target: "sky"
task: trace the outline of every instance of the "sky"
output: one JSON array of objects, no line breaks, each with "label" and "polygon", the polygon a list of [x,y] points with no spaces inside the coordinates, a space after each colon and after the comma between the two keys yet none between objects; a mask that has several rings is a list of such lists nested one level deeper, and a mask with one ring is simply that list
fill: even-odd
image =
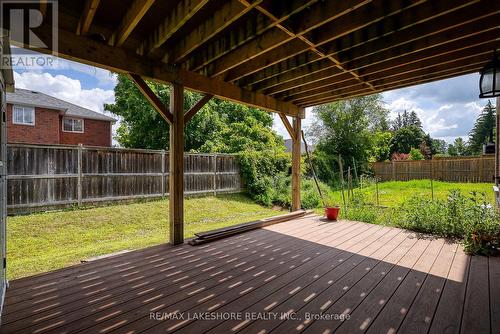
[{"label": "sky", "polygon": [[[394,119],[397,115],[405,110],[416,112],[422,121],[424,130],[434,138],[445,139],[449,144],[457,137],[467,138],[469,132],[487,100],[478,98],[479,92],[478,86],[479,74],[471,74],[454,78],[386,92],[382,93],[383,98],[386,108],[390,110],[390,118]],[[109,71],[62,59],[58,59],[51,67],[14,67],[15,87],[39,91],[53,96],[111,116],[103,107],[105,103],[114,103],[114,87],[116,83],[116,76]],[[285,138],[290,138],[279,117],[275,114],[274,129]],[[309,107],[306,111],[306,117],[302,124],[305,130],[314,120],[314,112]],[[114,132],[119,124],[119,120],[113,127]]]}]

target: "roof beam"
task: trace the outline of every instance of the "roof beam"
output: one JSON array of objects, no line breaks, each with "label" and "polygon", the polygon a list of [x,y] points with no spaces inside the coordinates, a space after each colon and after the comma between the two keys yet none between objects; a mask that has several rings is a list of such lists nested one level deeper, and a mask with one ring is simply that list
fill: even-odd
[{"label": "roof beam", "polygon": [[134,0],[128,9],[121,22],[118,28],[110,40],[111,41],[115,40],[114,45],[117,46],[122,46],[123,44],[130,35],[137,25],[147,12],[153,4],[154,4],[155,0]]},{"label": "roof beam", "polygon": [[[178,83],[192,90],[250,106],[274,112],[278,111],[294,117],[304,117],[303,109],[298,107],[291,103],[280,101],[272,97],[263,94],[250,91],[218,79],[208,78],[202,75],[160,62],[121,48],[107,45],[85,36],[79,36],[66,30],[58,29],[59,39],[57,56],[120,73],[135,73],[145,78],[165,83]],[[51,27],[46,24],[36,30],[37,36],[49,46],[52,38]],[[13,40],[12,43],[20,47],[30,48],[21,40]],[[51,50],[45,48],[31,49],[35,51],[52,54]]]},{"label": "roof beam", "polygon": [[[204,67],[225,57],[229,57],[231,61],[239,62],[240,57],[243,53],[247,57],[255,57],[254,53],[257,52],[261,53],[264,48],[272,48],[277,47],[276,43],[280,44],[285,43],[290,39],[284,40],[287,36],[283,35],[279,30],[273,29],[278,23],[289,18],[293,14],[299,12],[319,0],[293,0],[295,1],[278,2],[278,4],[286,4],[285,9],[280,8],[274,19],[268,20],[268,16],[258,11],[252,17],[262,17],[266,19],[263,25],[247,24],[245,21],[241,27],[236,27],[237,31],[232,30],[211,43],[202,50],[197,51],[203,56],[189,60],[187,68],[196,71],[200,71]],[[249,10],[255,8],[259,8],[262,1],[254,2],[250,3],[245,0],[237,0]],[[215,76],[218,74],[209,73],[210,69],[206,69],[209,76]],[[210,65],[211,68],[217,65]]]},{"label": "roof beam", "polygon": [[248,7],[243,5],[237,0],[230,0],[225,2],[221,7],[212,13],[210,19],[204,21],[197,27],[188,33],[175,43],[170,50],[165,50],[164,61],[171,63],[178,63],[182,61],[197,48],[231,25],[247,13],[255,6],[263,0],[256,0]]},{"label": "roof beam", "polygon": [[173,124],[173,116],[166,105],[161,102],[161,101],[147,84],[140,75],[129,73],[128,75],[142,94],[151,104],[164,119],[171,125]]},{"label": "roof beam", "polygon": [[100,0],[86,0],[85,3],[84,7],[83,12],[78,23],[76,34],[79,35],[83,35],[87,34],[89,30],[98,7],[100,2]]},{"label": "roof beam", "polygon": [[[427,68],[432,68],[436,66],[453,62],[453,66],[457,66],[456,60],[480,56],[486,54],[490,54],[496,43],[495,36],[499,36],[500,28],[493,31],[485,41],[481,38],[470,40],[465,39],[457,41],[452,47],[446,48],[437,48],[431,56],[414,57],[412,61],[408,61],[404,56],[392,62],[386,62],[383,67],[378,68],[374,73],[381,73],[378,75],[363,75],[364,80],[371,83],[376,87],[377,81],[388,78],[401,76],[408,73],[420,71]],[[300,105],[304,100],[324,96],[329,96],[335,93],[340,89],[346,89],[346,83],[334,82],[334,83],[322,85],[317,85],[317,88],[288,95],[286,99]],[[325,89],[330,90],[325,93]]]},{"label": "roof beam", "polygon": [[214,96],[210,94],[204,94],[198,102],[193,106],[185,113],[184,118],[185,124],[187,124],[203,106]]},{"label": "roof beam", "polygon": [[[310,49],[311,45],[304,39],[301,44],[300,41],[295,39],[302,36],[321,25],[336,19],[370,2],[371,0],[348,0],[340,2],[330,1],[320,2],[312,6],[305,13],[301,12],[301,19],[310,23],[308,27],[303,26],[300,30],[292,31],[284,27],[282,24],[290,15],[278,18],[273,15],[267,10],[261,6],[257,6],[257,9],[270,18],[279,29],[272,29],[246,44],[245,49],[240,48],[221,58],[213,62],[208,69],[208,75],[213,76],[219,76],[243,63],[247,63],[249,59],[253,59],[265,54],[270,51],[282,46],[287,47],[293,46],[289,51],[292,56]],[[233,74],[229,74],[224,76],[230,81],[237,80],[239,77]],[[248,50],[252,50],[251,58],[249,58]]]},{"label": "roof beam", "polygon": [[169,11],[161,24],[155,28],[137,50],[139,54],[149,54],[162,45],[205,5],[209,0],[180,0],[175,6],[173,10]]},{"label": "roof beam", "polygon": [[282,113],[278,113],[278,114],[282,121],[287,131],[292,139],[292,140],[295,139],[295,132],[292,125],[290,123],[286,116]]},{"label": "roof beam", "polygon": [[[346,35],[351,32],[377,22],[389,15],[394,15],[408,8],[420,4],[426,0],[410,0],[406,2],[404,7],[400,2],[379,0],[375,0],[371,2],[362,2],[354,8],[340,8],[338,2],[324,2],[320,3],[317,12],[312,10],[301,16],[300,21],[308,22],[313,28],[309,30],[297,31],[295,33],[297,37],[308,45],[309,49],[313,50],[323,57],[327,57],[338,66],[342,69],[337,59],[323,53],[318,47],[323,44],[340,37]],[[272,52],[268,52],[259,57],[261,59],[255,59],[229,71],[225,76],[226,81],[231,81],[236,80],[244,76],[254,73],[289,57],[282,58],[278,58]],[[292,56],[304,51],[303,46],[285,45],[287,49]],[[328,20],[328,24],[320,26],[320,18],[331,15],[333,20]],[[313,35],[314,39],[305,36],[305,34],[314,28]],[[349,3],[344,1],[340,3],[344,6]],[[329,5],[333,8],[325,8],[325,5]],[[303,29],[308,29],[303,25],[299,25]],[[357,73],[351,72],[355,78]],[[316,18],[312,17],[313,13]]]},{"label": "roof beam", "polygon": [[[378,68],[377,72],[383,72],[395,65],[394,62],[376,67],[375,65],[380,63],[385,64],[393,60],[397,61],[408,54],[419,52],[418,57],[412,56],[413,58],[424,59],[435,56],[437,52],[442,52],[437,48],[441,45],[448,45],[452,42],[461,40],[462,42],[454,44],[454,47],[466,47],[475,36],[495,29],[500,18],[500,14],[494,14],[484,18],[478,22],[470,22],[447,33],[428,36],[409,43],[401,44],[393,48],[386,49],[366,57],[360,57],[343,63],[344,67],[357,71],[359,75],[363,77],[373,73],[369,68]],[[316,75],[314,80],[317,84],[313,86],[308,83],[301,83],[301,78],[294,80],[297,84],[294,88],[292,84],[280,85],[280,92],[274,87],[263,92],[266,94],[274,95],[275,93],[282,93],[276,97],[288,99],[297,92],[305,93],[305,92],[332,84],[336,82],[335,75],[331,75],[325,71]],[[295,91],[285,92],[284,88],[296,89]],[[451,51],[455,50],[450,46]],[[428,52],[422,51],[428,50]]]},{"label": "roof beam", "polygon": [[[404,11],[399,15],[388,16],[376,24],[370,25],[363,29],[357,30],[340,38],[322,45],[322,49],[325,50],[325,54],[335,57],[342,62],[345,58],[338,55],[342,48],[348,48],[351,38],[354,39],[354,35],[359,40],[365,39],[369,36],[373,36],[370,49],[373,54],[374,50],[380,49],[380,40],[385,40],[393,33],[398,34],[403,42],[409,40],[414,35],[419,35],[420,29],[430,30],[433,24],[426,24],[430,20],[438,21],[446,26],[449,19],[450,21],[463,24],[470,21],[470,10],[476,10],[476,7],[469,7],[469,12],[466,7],[476,3],[480,0],[460,0],[457,2],[439,2],[425,3],[415,7],[412,11]],[[278,83],[283,81],[280,76],[264,80],[265,76],[258,72],[259,77],[250,76],[245,79],[246,83],[259,80],[259,84],[251,89],[262,90],[272,87]],[[466,16],[460,15],[459,19],[454,19],[454,15],[453,11],[458,9],[464,11]],[[484,4],[480,4],[481,10],[485,12],[491,11],[491,6],[484,6]],[[423,23],[417,30],[407,30],[419,23]],[[307,65],[312,66],[314,61],[310,62],[305,62],[303,66]],[[446,18],[440,19],[444,14],[449,14]],[[302,75],[297,72],[297,78]],[[292,66],[292,76],[294,70]]]}]

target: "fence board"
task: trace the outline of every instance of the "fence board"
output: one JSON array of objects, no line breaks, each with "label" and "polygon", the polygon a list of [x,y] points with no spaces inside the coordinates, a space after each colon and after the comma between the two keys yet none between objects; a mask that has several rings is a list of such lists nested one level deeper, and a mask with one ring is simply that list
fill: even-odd
[{"label": "fence board", "polygon": [[[8,144],[8,192],[8,210],[10,214],[48,210],[64,206],[115,201],[166,196],[168,191],[169,152],[154,150],[136,150],[81,146],[81,170],[79,170],[79,146],[46,146],[15,144]],[[222,192],[240,192],[243,187],[236,158],[232,155],[218,154],[185,154],[185,174],[184,181],[186,194],[214,194]],[[78,190],[79,181],[81,188],[81,199]]]},{"label": "fence board", "polygon": [[453,182],[469,182],[473,183],[482,182],[494,182],[494,157],[485,156],[483,157],[470,157],[442,158],[431,160],[409,161],[376,162],[372,164],[372,168],[374,175],[382,181],[389,181],[393,180],[402,181],[406,181],[416,179],[430,179]]}]

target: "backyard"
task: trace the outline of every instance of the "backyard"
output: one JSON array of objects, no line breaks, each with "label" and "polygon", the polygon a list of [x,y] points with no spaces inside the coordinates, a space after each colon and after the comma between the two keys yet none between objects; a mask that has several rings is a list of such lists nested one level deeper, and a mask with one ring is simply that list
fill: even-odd
[{"label": "backyard", "polygon": [[[140,203],[117,205],[87,209],[79,209],[9,217],[7,230],[8,268],[8,279],[19,278],[68,266],[89,258],[124,250],[132,250],[167,242],[169,234],[168,209],[168,200],[159,200]],[[239,194],[185,199],[185,227],[184,234],[186,238],[192,237],[194,233],[277,215],[283,212],[256,204],[246,196]]]},{"label": "backyard", "polygon": [[[159,200],[139,203],[115,205],[96,208],[69,210],[8,217],[8,275],[10,279],[27,276],[68,266],[89,258],[124,250],[132,250],[166,242],[169,236],[168,200]],[[233,194],[214,197],[187,198],[185,204],[185,227],[184,234],[186,238],[192,237],[194,233],[281,214],[283,211],[259,205],[243,194]],[[381,206],[387,206],[387,209],[375,208],[377,185],[373,183],[354,190],[355,196],[361,194],[366,202],[363,207],[348,205],[348,215],[344,211],[340,214],[345,218],[380,224],[387,224],[387,210],[395,208],[416,195],[431,198],[430,180],[415,180],[406,182],[386,182],[378,184],[379,201]],[[473,191],[482,192],[488,196],[488,200],[493,203],[491,184],[433,182],[435,199],[446,199],[450,190],[460,189],[465,195]],[[331,193],[338,203],[342,203],[340,191]],[[322,208],[316,208],[317,213],[322,214]]]}]

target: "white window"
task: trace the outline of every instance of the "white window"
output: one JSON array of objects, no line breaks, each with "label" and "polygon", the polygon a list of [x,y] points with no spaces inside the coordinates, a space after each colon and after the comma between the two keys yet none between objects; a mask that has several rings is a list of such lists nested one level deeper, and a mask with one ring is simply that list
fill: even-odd
[{"label": "white window", "polygon": [[68,132],[74,132],[83,133],[84,131],[84,126],[83,119],[69,118],[64,117],[66,118],[63,118],[63,131]]},{"label": "white window", "polygon": [[32,107],[30,107],[14,105],[13,108],[13,120],[12,120],[14,124],[31,125],[35,125],[35,109]]}]

